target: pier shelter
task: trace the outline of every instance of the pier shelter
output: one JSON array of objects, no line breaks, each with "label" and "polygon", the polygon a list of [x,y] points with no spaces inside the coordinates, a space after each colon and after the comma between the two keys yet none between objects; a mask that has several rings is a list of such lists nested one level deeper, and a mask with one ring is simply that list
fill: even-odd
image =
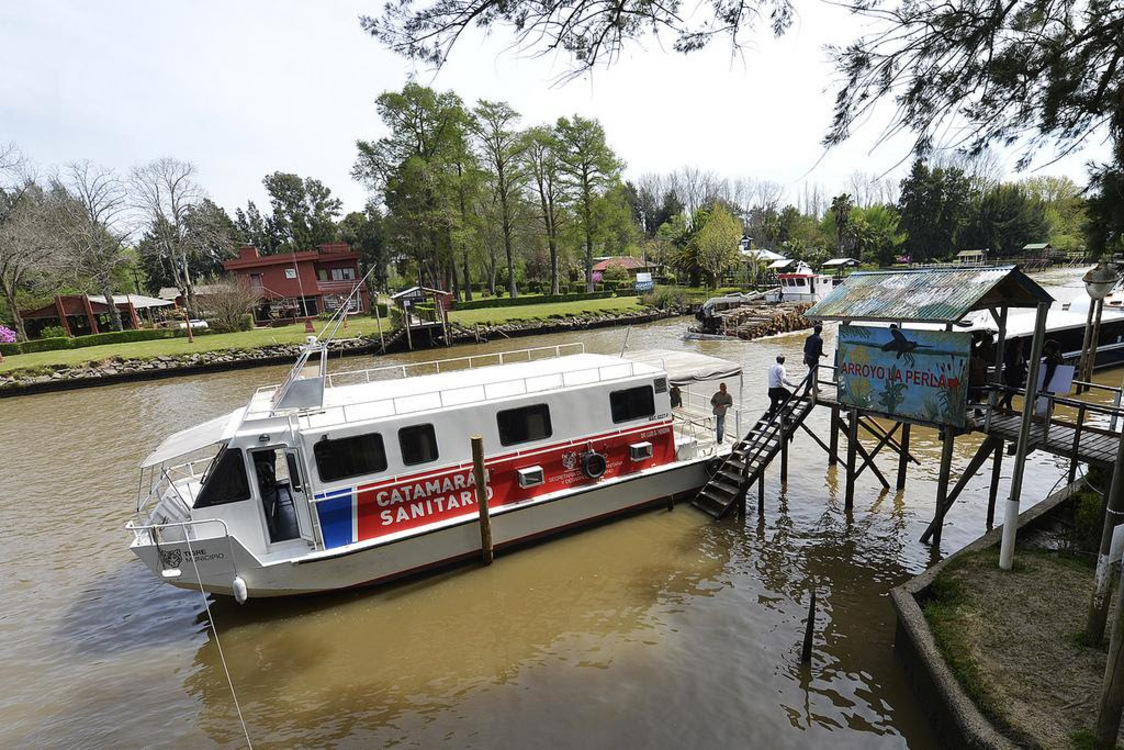
[{"label": "pier shelter", "polygon": [[[1029,354],[1025,404],[1035,404],[1047,313],[1054,298],[1014,265],[985,268],[937,268],[900,271],[856,273],[806,314],[815,321],[840,321],[840,344],[833,369],[834,411],[848,410],[851,422],[846,473],[848,504],[852,501],[855,478],[863,468],[855,465],[856,424],[863,415],[893,420],[902,428],[899,488],[904,486],[909,425],[918,425],[939,430],[943,442],[935,517],[926,535],[939,544],[945,514],[968,481],[991,453],[995,454],[989,518],[993,508],[1004,439],[989,432],[1004,355],[1008,311],[1011,307],[1036,309],[1036,323]],[[1016,463],[1005,513],[1001,566],[1009,569],[1013,554],[1024,467],[1030,443],[1033,410],[1024,408],[1017,418]],[[952,450],[957,436],[981,427],[988,435],[958,482],[950,490]],[[987,310],[998,333],[996,342],[961,329],[970,326],[969,314]],[[983,393],[990,393],[983,425],[973,415],[984,415]]]}]

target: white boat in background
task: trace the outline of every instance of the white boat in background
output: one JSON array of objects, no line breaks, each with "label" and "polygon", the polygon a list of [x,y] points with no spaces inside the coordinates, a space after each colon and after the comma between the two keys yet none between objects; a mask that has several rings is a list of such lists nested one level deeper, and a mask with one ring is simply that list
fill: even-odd
[{"label": "white boat in background", "polygon": [[771,303],[788,302],[799,302],[814,303],[826,297],[834,288],[835,280],[833,276],[815,272],[806,263],[798,262],[792,272],[777,273],[779,286],[765,294],[765,300]]},{"label": "white boat in background", "polygon": [[[136,517],[128,523],[132,550],[159,576],[172,585],[245,598],[301,594],[383,582],[482,554],[470,435],[483,435],[492,536],[497,550],[695,492],[707,480],[706,463],[723,452],[714,442],[707,381],[740,378],[740,365],[685,352],[637,352],[621,357],[584,353],[584,346],[541,348],[329,375],[326,346],[311,336],[286,382],[258,390],[245,407],[168,437],[143,463]],[[728,423],[732,436],[741,429],[737,403]],[[672,409],[671,387],[684,403]]]}]

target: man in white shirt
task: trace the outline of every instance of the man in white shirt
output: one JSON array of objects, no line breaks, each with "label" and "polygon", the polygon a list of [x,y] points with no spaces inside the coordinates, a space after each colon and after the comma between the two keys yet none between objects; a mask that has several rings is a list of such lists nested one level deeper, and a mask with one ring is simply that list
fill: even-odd
[{"label": "man in white shirt", "polygon": [[770,418],[775,414],[782,404],[792,393],[783,386],[787,385],[794,388],[798,385],[788,380],[786,370],[784,366],[785,359],[784,355],[777,355],[775,364],[771,366],[768,372],[768,392],[770,399],[770,407],[765,418]]}]

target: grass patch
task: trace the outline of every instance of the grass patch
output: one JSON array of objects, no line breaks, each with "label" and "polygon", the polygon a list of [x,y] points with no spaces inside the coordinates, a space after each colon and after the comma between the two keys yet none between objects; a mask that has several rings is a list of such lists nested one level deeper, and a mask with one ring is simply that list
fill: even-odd
[{"label": "grass patch", "polygon": [[640,312],[645,308],[636,296],[628,296],[595,300],[585,300],[525,305],[512,308],[486,308],[471,310],[452,311],[449,316],[451,321],[466,326],[471,326],[476,324],[489,325],[537,320],[559,319],[581,315],[612,314]]},{"label": "grass patch", "polygon": [[[162,356],[172,356],[210,351],[255,349],[275,344],[300,344],[306,335],[303,323],[275,328],[261,328],[243,332],[210,334],[196,337],[192,344],[184,337],[133,342],[6,356],[0,366],[0,372],[38,368],[72,367],[114,358],[135,359],[150,359]],[[338,336],[377,335],[378,321],[368,316],[357,316],[349,319],[347,329],[340,329]],[[324,326],[322,321],[314,321],[317,332]],[[389,322],[382,320],[384,331],[389,331]]]},{"label": "grass patch", "polygon": [[1092,582],[1093,561],[1084,557],[1048,550],[1019,548],[1012,572],[999,571],[995,548],[957,557],[937,576],[921,606],[941,655],[966,694],[998,729],[1019,745],[1045,747],[1082,747],[1083,738],[1096,719],[1096,703],[1107,655],[1098,647],[1086,646],[1083,631]]}]

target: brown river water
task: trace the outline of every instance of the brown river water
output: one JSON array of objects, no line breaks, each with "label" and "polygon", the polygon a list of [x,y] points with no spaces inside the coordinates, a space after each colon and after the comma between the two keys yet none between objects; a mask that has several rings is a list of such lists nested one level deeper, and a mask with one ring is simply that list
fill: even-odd
[{"label": "brown river water", "polygon": [[[939,445],[931,431],[915,430],[913,447],[923,464],[912,467],[906,492],[883,492],[869,471],[860,476],[853,513],[844,513],[842,472],[827,466],[826,455],[804,434],[797,435],[787,488],[769,474],[765,515],[716,523],[686,504],[620,520],[496,558],[492,567],[469,566],[395,587],[286,600],[214,601],[212,607],[222,650],[209,626],[201,594],[161,584],[128,550],[124,524],[133,509],[138,463],[165,435],[242,405],[256,387],[283,378],[284,368],[269,368],[0,400],[0,727],[0,747],[238,747],[246,745],[222,663],[224,657],[255,747],[557,747],[564,748],[701,747],[937,747],[937,741],[894,653],[890,589],[984,532],[988,477],[976,477],[949,515],[939,551],[917,541],[933,513]],[[803,333],[750,342],[685,342],[680,339],[688,318],[633,328],[629,348],[685,348],[743,362],[746,402],[759,411],[767,405],[763,373],[776,353],[787,353],[791,372],[798,372]],[[1065,474],[1055,460],[1035,453],[1029,461],[1024,506],[1045,497]],[[811,587],[819,597],[813,666],[802,670],[798,659]],[[566,334],[452,349],[452,356],[574,341]],[[580,335],[589,351],[619,353],[626,331],[608,328]],[[964,467],[979,441],[971,436],[957,441],[954,472]],[[820,408],[808,425],[826,437],[828,412]],[[355,357],[336,364],[352,370],[369,363]],[[1010,458],[1004,462],[1002,501],[1012,472]],[[434,358],[431,352],[383,362]],[[1097,379],[1118,385],[1119,371]],[[879,459],[888,475],[895,461]]]}]

